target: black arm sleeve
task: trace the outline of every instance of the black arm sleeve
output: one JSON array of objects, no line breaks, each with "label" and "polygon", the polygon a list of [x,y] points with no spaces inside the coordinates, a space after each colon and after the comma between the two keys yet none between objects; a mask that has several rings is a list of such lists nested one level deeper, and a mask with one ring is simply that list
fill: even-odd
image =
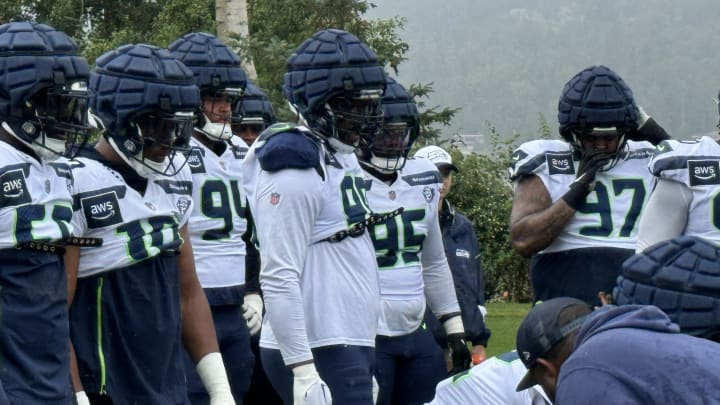
[{"label": "black arm sleeve", "polygon": [[260,262],[260,257],[259,252],[255,244],[255,236],[254,222],[250,208],[246,201],[245,211],[247,222],[247,229],[242,237],[245,242],[246,246],[245,268],[246,274],[246,293],[258,293],[262,295],[259,282]]}]

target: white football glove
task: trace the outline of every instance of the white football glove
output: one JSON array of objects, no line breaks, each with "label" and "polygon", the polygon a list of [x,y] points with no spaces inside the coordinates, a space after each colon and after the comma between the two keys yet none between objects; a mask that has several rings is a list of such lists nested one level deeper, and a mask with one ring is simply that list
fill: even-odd
[{"label": "white football glove", "polygon": [[86,391],[80,391],[75,393],[77,405],[91,405],[88,397],[85,392]]},{"label": "white football glove", "polygon": [[250,335],[255,335],[260,331],[262,324],[263,301],[259,294],[252,293],[244,296],[244,302],[242,306],[243,310],[243,316],[247,323],[247,325]]},{"label": "white football glove", "polygon": [[312,364],[306,364],[293,368],[293,400],[294,405],[332,405],[332,397],[328,386],[320,377],[314,365]]},{"label": "white football glove", "polygon": [[197,364],[196,369],[210,397],[210,405],[235,405],[235,401],[231,392],[229,382],[221,354],[217,352],[206,354]]}]

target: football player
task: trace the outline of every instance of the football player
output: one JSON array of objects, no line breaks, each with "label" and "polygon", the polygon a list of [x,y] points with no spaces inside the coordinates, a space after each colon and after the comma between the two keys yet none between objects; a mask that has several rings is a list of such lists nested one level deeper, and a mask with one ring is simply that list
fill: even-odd
[{"label": "football player", "polygon": [[248,80],[245,91],[241,100],[236,105],[233,112],[233,123],[232,128],[234,134],[242,139],[248,146],[252,145],[262,131],[269,126],[275,123],[276,119],[273,107],[269,99],[261,89]]},{"label": "football player", "polygon": [[416,107],[402,85],[389,78],[387,88],[382,101],[384,120],[382,131],[369,142],[362,144],[356,153],[365,174],[369,207],[374,213],[402,212],[370,228],[379,269],[381,294],[379,323],[376,341],[376,376],[379,386],[378,404],[422,404],[432,399],[435,385],[448,375],[443,352],[435,341],[431,331],[422,326],[426,303],[444,326],[452,353],[453,365],[452,375],[469,368],[470,356],[465,341],[465,335],[452,277],[446,258],[438,218],[438,206],[442,181],[434,163],[425,158],[407,159],[408,152],[419,133],[419,115]]},{"label": "football player", "polygon": [[371,141],[383,122],[380,101],[385,85],[385,74],[372,50],[350,33],[335,28],[318,32],[302,43],[288,60],[288,70],[284,77],[283,92],[303,125],[276,124],[267,129],[254,143],[242,165],[242,181],[255,221],[261,261],[260,281],[267,309],[260,341],[262,363],[272,383],[286,404],[372,404],[372,370],[379,305],[378,275],[373,246],[365,227],[376,218],[371,215],[365,196],[365,181],[353,151],[363,142]]},{"label": "football player", "polygon": [[[202,33],[189,33],[169,45],[170,53],[192,70],[201,94],[201,108],[190,144],[191,148],[188,161],[193,180],[193,209],[189,222],[190,234],[198,277],[208,299],[222,356],[227,359],[226,368],[236,403],[241,403],[250,383],[255,360],[250,347],[250,334],[257,334],[260,330],[263,307],[259,292],[257,255],[246,258],[246,245],[243,236],[247,228],[245,196],[240,193],[240,165],[248,149],[241,141],[234,142],[230,124],[233,107],[239,102],[246,84],[246,76],[240,65],[240,58],[226,45],[213,35]],[[188,356],[184,356],[190,400],[195,405],[208,404],[208,395],[195,369],[195,362]],[[252,264],[246,267],[246,259]],[[247,276],[246,271],[255,274]]]},{"label": "football player", "polygon": [[[445,252],[453,277],[454,284],[461,310],[467,339],[472,342],[472,364],[478,364],[486,359],[485,348],[492,332],[485,325],[486,312],[484,294],[484,281],[479,244],[471,221],[462,213],[455,209],[447,197],[452,187],[453,181],[453,173],[459,170],[453,163],[451,155],[443,149],[434,145],[428,145],[415,152],[415,157],[424,157],[435,164],[443,180],[438,207],[440,228],[442,233]],[[446,337],[444,332],[435,319],[427,312],[425,321],[428,326],[441,346],[445,347]]]},{"label": "football player", "polygon": [[187,389],[182,359],[182,343],[197,365],[197,370],[211,397],[211,404],[234,404],[206,298],[197,279],[187,223],[193,208],[191,169],[185,165],[187,148],[194,122],[194,113],[200,106],[200,95],[191,71],[166,50],[148,45],[124,45],[99,57],[89,83],[90,107],[106,129],[94,147],[83,149],[72,169],[75,177],[72,225],[78,234],[104,238],[102,247],[67,250],[67,260],[79,269],[76,291],[71,309],[71,335],[77,357],[76,390],[84,389],[94,404],[186,404]]},{"label": "football player", "polygon": [[[235,139],[240,138],[247,146],[251,146],[262,131],[276,121],[274,110],[271,103],[263,91],[257,86],[248,80],[243,96],[239,102],[235,104],[232,117],[232,128]],[[251,338],[251,349],[256,359],[250,386],[243,401],[250,404],[259,403],[270,405],[282,404],[282,400],[276,393],[263,369],[260,359],[259,334],[254,334]],[[248,246],[256,251],[253,244]]]},{"label": "football player", "polygon": [[538,384],[520,392],[516,392],[516,386],[528,371],[515,351],[510,351],[490,358],[467,371],[448,378],[442,381],[437,385],[435,398],[426,405],[463,405],[477,403],[488,405],[544,405],[551,404],[542,388]]},{"label": "football player", "polygon": [[592,66],[576,74],[563,88],[558,107],[561,140],[536,140],[522,144],[512,155],[510,174],[514,189],[510,234],[513,247],[519,254],[531,258],[531,279],[536,301],[555,297],[571,296],[599,306],[598,291],[610,292],[620,271],[621,263],[634,252],[638,229],[638,220],[655,182],[646,167],[655,148],[650,142],[633,139],[647,139],[657,144],[668,136],[652,119],[640,113],[632,91],[619,75],[605,66]]},{"label": "football player", "polygon": [[67,287],[62,246],[72,234],[72,198],[70,188],[74,181],[67,159],[60,157],[66,153],[66,143],[81,141],[88,136],[86,82],[89,76],[89,67],[86,60],[78,55],[78,45],[68,36],[50,26],[28,22],[14,22],[0,25],[0,185],[0,291],[0,355],[2,362],[0,377],[8,398],[0,391],[0,404],[14,403],[21,404],[74,404],[74,398],[69,377]]},{"label": "football player", "polygon": [[641,219],[636,249],[637,253],[661,241],[668,240],[680,235],[696,236],[715,244],[720,244],[720,197],[716,194],[720,188],[720,145],[716,139],[706,135],[699,139],[690,141],[667,140],[657,146],[655,155],[650,163],[649,169],[657,179],[657,184],[649,200],[644,214]]}]

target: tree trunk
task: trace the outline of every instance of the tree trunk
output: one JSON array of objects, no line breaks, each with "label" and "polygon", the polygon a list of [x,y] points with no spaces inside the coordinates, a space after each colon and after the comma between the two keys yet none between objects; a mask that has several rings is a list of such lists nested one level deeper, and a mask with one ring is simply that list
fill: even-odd
[{"label": "tree trunk", "polygon": [[[243,38],[249,38],[249,31],[247,5],[247,0],[216,0],[216,18],[218,37],[224,42],[229,45],[235,42],[230,38],[234,34],[238,34]],[[252,61],[244,57],[242,64],[250,79],[255,81],[257,78],[256,70]]]}]

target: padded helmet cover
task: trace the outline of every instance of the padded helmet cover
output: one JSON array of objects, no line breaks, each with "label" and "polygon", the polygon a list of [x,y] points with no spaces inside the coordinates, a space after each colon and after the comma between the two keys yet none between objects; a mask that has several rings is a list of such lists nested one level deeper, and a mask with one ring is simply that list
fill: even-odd
[{"label": "padded helmet cover", "polygon": [[78,48],[74,40],[65,34],[47,25],[30,22],[13,22],[0,25],[0,119],[4,121],[19,120],[26,101],[40,90],[57,85],[69,85],[74,82],[87,81],[89,74],[88,62],[82,57],[77,55]]},{"label": "padded helmet cover", "polygon": [[323,113],[326,102],[335,96],[346,92],[351,93],[367,90],[385,90],[386,76],[382,67],[378,65],[377,56],[369,47],[353,35],[345,31],[336,29],[327,29],[316,33],[299,46],[287,62],[287,72],[284,77],[283,93],[293,107],[307,119],[312,120],[314,115]]},{"label": "padded helmet cover", "polygon": [[241,67],[241,59],[229,47],[216,37],[207,33],[189,33],[174,41],[168,48],[173,56],[181,61],[194,72],[196,83],[201,90],[215,91],[226,88],[232,88],[245,89],[247,80],[245,72]]},{"label": "padded helmet cover", "polygon": [[613,293],[614,301],[617,305],[636,304],[657,306],[670,316],[672,321],[678,324],[684,333],[706,338],[717,337],[720,332],[720,248],[697,237],[681,236],[653,246],[627,259],[622,266],[622,274]]},{"label": "padded helmet cover", "polygon": [[599,65],[586,68],[577,74],[565,84],[560,97],[558,107],[558,118],[561,134],[568,142],[572,142],[571,131],[589,131],[595,128],[603,128],[614,127],[622,131],[632,131],[637,129],[637,113],[633,93],[631,89],[619,75],[606,66]]}]

